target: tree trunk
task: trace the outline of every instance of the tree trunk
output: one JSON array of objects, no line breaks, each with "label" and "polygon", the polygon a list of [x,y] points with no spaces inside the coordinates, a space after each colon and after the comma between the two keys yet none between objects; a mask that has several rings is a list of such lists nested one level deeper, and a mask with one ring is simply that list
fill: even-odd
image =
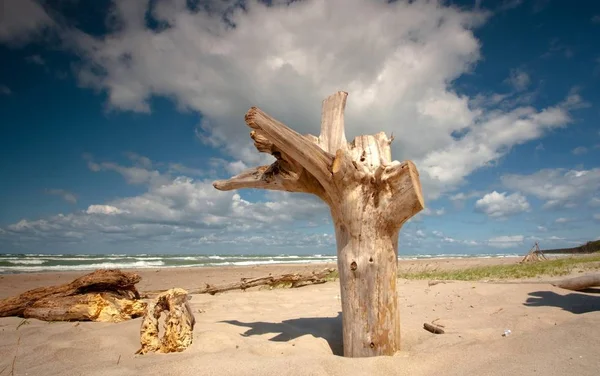
[{"label": "tree trunk", "polygon": [[[360,222],[348,223],[336,221],[336,237],[338,248],[338,264],[342,302],[343,340],[344,355],[348,357],[359,357],[383,355],[393,355],[400,347],[400,319],[398,308],[396,284],[397,278],[397,247],[398,231],[387,232],[386,229],[376,228],[376,214],[370,210],[365,210]],[[359,208],[361,204],[357,203],[355,207]]]},{"label": "tree trunk", "polygon": [[271,165],[249,169],[228,180],[214,182],[215,188],[222,190],[254,188],[310,193],[319,197],[330,206],[336,234],[342,303],[344,356],[361,357],[393,354],[400,349],[400,329],[396,285],[398,233],[403,223],[424,208],[424,204],[417,169],[411,161],[399,162],[391,160],[391,140],[383,132],[357,137],[350,143],[346,142],[343,113],[348,93],[338,92],[323,101],[320,137],[300,135],[255,107],[251,108],[246,115],[246,122],[252,130],[251,136],[258,151],[272,154],[277,160]]}]

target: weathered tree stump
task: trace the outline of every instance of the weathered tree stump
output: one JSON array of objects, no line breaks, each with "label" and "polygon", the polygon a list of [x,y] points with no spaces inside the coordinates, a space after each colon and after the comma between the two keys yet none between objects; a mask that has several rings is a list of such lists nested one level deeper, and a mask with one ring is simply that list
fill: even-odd
[{"label": "weathered tree stump", "polygon": [[392,140],[383,132],[357,137],[350,144],[346,140],[344,129],[344,110],[348,93],[338,92],[323,101],[320,137],[300,135],[256,107],[252,107],[245,116],[246,123],[252,130],[250,134],[258,151],[272,154],[277,159],[273,164],[249,169],[228,180],[214,182],[214,187],[220,190],[256,188],[315,194],[330,206],[336,234],[342,303],[344,355],[350,357],[393,355],[400,347],[400,324],[396,286],[398,233],[402,225],[424,207],[417,167],[410,161],[402,162],[392,161],[390,144]]},{"label": "weathered tree stump", "polygon": [[48,321],[88,321],[119,322],[143,315],[147,304],[142,301],[135,286],[141,279],[139,275],[118,270],[98,270],[66,284],[30,290],[18,296],[0,300],[0,317],[13,316],[18,316]]},{"label": "weathered tree stump", "polygon": [[[188,302],[188,292],[180,288],[175,288],[159,294],[148,309],[141,325],[140,336],[141,347],[135,354],[145,354],[149,352],[158,352],[162,353],[181,352],[191,345],[193,338],[193,328],[195,323],[195,319]],[[159,320],[164,311],[166,315],[164,327],[164,332],[161,337],[159,328],[160,324]]]}]

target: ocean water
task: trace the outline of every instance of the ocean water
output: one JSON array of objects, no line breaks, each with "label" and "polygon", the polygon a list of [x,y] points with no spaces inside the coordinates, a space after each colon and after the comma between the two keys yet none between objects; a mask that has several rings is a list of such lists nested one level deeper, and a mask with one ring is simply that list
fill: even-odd
[{"label": "ocean water", "polygon": [[[149,255],[145,254],[129,255],[110,254],[104,255],[63,254],[0,254],[0,274],[57,271],[81,271],[101,269],[127,269],[197,267],[242,266],[268,264],[287,264],[328,263],[337,261],[336,256],[319,254],[309,255]],[[400,255],[399,259],[467,258],[482,258],[519,256],[516,254],[497,253],[499,254],[436,254]]]}]

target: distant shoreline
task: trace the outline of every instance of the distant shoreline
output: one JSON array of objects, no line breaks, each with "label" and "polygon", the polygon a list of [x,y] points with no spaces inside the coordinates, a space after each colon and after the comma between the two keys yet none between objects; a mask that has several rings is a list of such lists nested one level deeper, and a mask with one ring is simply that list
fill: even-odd
[{"label": "distant shoreline", "polygon": [[[225,267],[248,267],[260,265],[314,265],[333,264],[337,263],[337,256],[317,254],[309,255],[85,255],[79,254],[75,255],[13,254],[0,254],[0,274],[62,272],[76,271],[87,272],[99,269],[134,269],[138,270],[157,269],[205,268],[210,267],[220,268]],[[520,257],[520,255],[505,253],[473,254],[427,254],[413,255],[400,253],[399,261],[417,261],[485,259],[498,259]]]}]

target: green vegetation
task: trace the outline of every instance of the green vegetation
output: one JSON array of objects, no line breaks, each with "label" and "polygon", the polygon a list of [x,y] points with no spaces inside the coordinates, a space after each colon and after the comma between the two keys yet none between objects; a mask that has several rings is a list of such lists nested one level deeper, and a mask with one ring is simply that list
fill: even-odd
[{"label": "green vegetation", "polygon": [[593,253],[600,252],[600,240],[596,240],[594,241],[590,241],[580,246],[572,248],[553,249],[547,250],[543,250],[543,252],[548,254],[565,253],[571,253],[575,254],[580,253]]},{"label": "green vegetation", "polygon": [[572,257],[555,259],[531,263],[504,265],[498,265],[474,267],[456,270],[436,270],[438,269],[415,271],[399,272],[399,278],[410,279],[449,280],[461,280],[466,281],[508,279],[531,278],[544,275],[547,276],[556,276],[565,275],[575,270],[595,270],[600,269],[600,255],[594,255],[585,257]]}]

